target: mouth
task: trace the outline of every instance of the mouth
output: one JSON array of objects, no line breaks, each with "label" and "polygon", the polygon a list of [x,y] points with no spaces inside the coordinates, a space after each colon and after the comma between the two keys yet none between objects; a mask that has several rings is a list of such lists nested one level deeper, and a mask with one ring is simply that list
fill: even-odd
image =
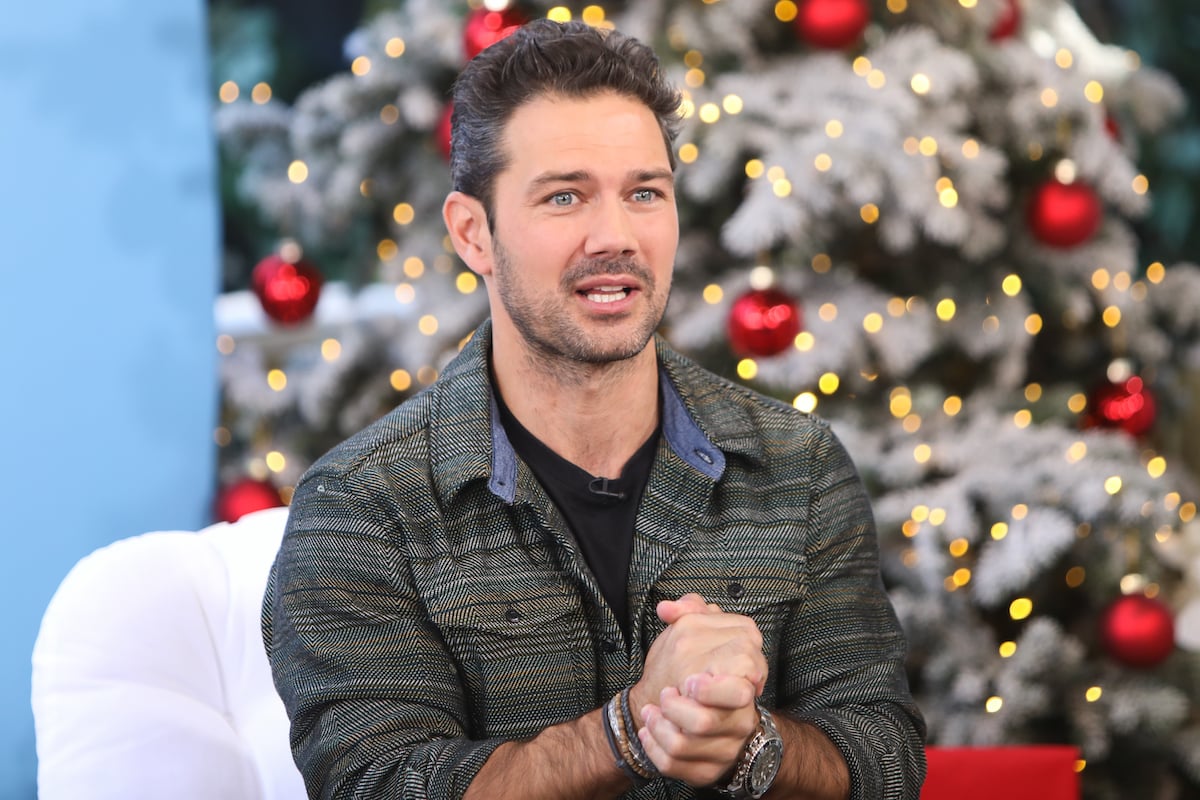
[{"label": "mouth", "polygon": [[630,295],[633,291],[631,287],[620,285],[601,285],[578,291],[578,294],[590,302],[601,304],[613,303],[624,299]]}]

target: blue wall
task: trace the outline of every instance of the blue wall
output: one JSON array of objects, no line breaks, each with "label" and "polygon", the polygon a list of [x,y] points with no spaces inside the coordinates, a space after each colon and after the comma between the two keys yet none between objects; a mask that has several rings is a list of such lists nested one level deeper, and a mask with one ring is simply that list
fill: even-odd
[{"label": "blue wall", "polygon": [[7,621],[0,647],[0,799],[35,797],[35,752],[30,702],[30,654],[42,612],[61,578],[79,558],[104,543],[150,529],[195,527],[207,522],[214,457],[211,434],[216,414],[215,357],[211,304],[217,287],[218,249],[214,143],[211,136],[203,0],[46,0],[8,5],[0,29],[0,355],[0,604]]}]

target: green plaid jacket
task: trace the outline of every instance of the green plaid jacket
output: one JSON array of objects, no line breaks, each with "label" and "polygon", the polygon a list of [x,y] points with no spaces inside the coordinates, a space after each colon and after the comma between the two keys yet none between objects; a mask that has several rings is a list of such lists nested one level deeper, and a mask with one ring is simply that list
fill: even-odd
[{"label": "green plaid jacket", "polygon": [[[630,635],[627,641],[563,520],[526,465],[516,457],[497,420],[487,369],[491,330],[486,322],[435,384],[321,458],[299,483],[264,602],[264,638],[275,682],[291,719],[291,744],[312,798],[459,798],[495,747],[588,712],[639,678],[646,651],[663,628],[655,603],[690,592],[757,620],[771,670],[764,703],[817,725],[839,747],[849,766],[855,799],[917,798],[924,773],[924,723],[911,698],[904,671],[905,643],[878,572],[878,544],[867,496],[847,453],[823,422],[713,375],[656,341],[662,384],[663,435],[639,509],[629,577]],[[672,780],[657,780],[627,798],[696,798],[707,794]]]}]

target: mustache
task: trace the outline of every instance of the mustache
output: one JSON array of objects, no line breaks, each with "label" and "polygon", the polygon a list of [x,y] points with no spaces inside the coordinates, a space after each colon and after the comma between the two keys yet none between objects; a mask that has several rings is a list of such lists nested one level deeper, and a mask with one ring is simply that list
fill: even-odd
[{"label": "mustache", "polygon": [[653,275],[648,268],[630,256],[618,256],[607,258],[588,258],[577,261],[566,270],[562,277],[562,284],[569,287],[580,280],[601,275],[629,275],[635,278],[647,288],[653,288],[655,283]]}]

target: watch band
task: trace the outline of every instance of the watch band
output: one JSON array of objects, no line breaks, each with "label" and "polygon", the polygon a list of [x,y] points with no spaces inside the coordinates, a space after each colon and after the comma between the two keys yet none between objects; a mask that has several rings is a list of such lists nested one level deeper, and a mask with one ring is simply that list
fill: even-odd
[{"label": "watch band", "polygon": [[716,789],[722,796],[734,800],[758,800],[770,789],[779,771],[783,753],[782,739],[769,711],[756,701],[760,720],[757,728],[744,748],[728,785]]}]

